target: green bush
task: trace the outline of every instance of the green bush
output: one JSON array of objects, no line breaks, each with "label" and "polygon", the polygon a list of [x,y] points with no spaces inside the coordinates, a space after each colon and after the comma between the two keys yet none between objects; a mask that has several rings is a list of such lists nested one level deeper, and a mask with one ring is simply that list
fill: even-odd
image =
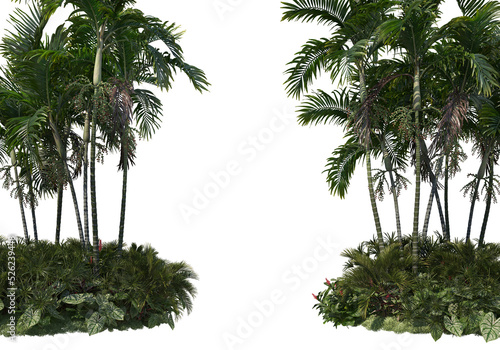
[{"label": "green bush", "polygon": [[[111,242],[103,245],[98,266],[91,263],[92,250],[84,250],[77,239],[70,239],[58,245],[46,241],[28,242],[18,239],[15,245],[15,270],[16,334],[42,335],[63,332],[83,331],[93,334],[106,330],[151,327],[166,323],[174,329],[174,323],[185,312],[189,313],[192,309],[192,300],[197,292],[191,281],[198,278],[189,265],[183,262],[170,262],[158,257],[158,252],[152,247],[132,244],[130,248],[122,250],[122,257],[117,256],[117,242]],[[8,289],[8,248],[5,239],[0,238],[0,334],[7,336],[8,306],[10,301],[7,297]]]},{"label": "green bush", "polygon": [[500,336],[500,272],[500,245],[492,243],[480,246],[462,241],[446,242],[438,235],[437,239],[428,238],[419,245],[419,275],[413,274],[411,268],[412,261],[409,237],[404,237],[402,245],[395,241],[393,235],[386,238],[386,248],[380,253],[376,239],[360,244],[358,248],[345,250],[341,255],[348,258],[345,267],[343,276],[331,282],[325,282],[326,289],[318,293],[316,306],[325,323],[330,322],[336,325],[356,326],[362,324],[369,329],[375,330],[382,329],[397,331],[429,332],[436,341],[444,333],[458,336],[470,334],[482,335],[486,341],[494,340]]}]

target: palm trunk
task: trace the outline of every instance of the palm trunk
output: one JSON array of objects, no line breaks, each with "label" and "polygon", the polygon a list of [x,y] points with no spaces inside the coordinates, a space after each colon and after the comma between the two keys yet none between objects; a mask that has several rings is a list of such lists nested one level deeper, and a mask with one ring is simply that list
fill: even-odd
[{"label": "palm trunk", "polygon": [[88,113],[86,113],[85,120],[83,137],[84,147],[83,173],[83,192],[84,226],[84,230],[85,240],[87,247],[90,247],[89,226],[88,198],[88,147],[90,139],[89,135],[90,133],[90,119]]},{"label": "palm trunk", "polygon": [[484,177],[487,165],[489,161],[489,157],[491,150],[493,146],[493,141],[491,141],[487,147],[481,163],[480,167],[476,176],[476,183],[473,194],[472,199],[469,215],[468,225],[467,229],[466,238],[466,242],[470,242],[470,237],[472,222],[473,215],[476,199],[478,196],[479,186],[480,182]]},{"label": "palm trunk", "polygon": [[122,191],[121,211],[120,216],[120,221],[118,243],[118,255],[121,257],[123,241],[125,220],[126,210],[127,183],[128,169],[128,127],[127,125],[122,137],[122,150],[123,168]]},{"label": "palm trunk", "polygon": [[425,240],[427,236],[428,228],[430,219],[430,215],[432,210],[432,206],[436,188],[433,183],[432,187],[431,192],[430,194],[426,211],[422,233],[422,238],[425,242]]},{"label": "palm trunk", "polygon": [[367,173],[369,193],[371,206],[375,224],[376,228],[377,236],[380,252],[382,252],[384,248],[383,236],[380,221],[375,198],[373,182],[371,166],[371,162],[370,151],[369,147],[367,147],[366,154],[366,159]]},{"label": "palm trunk", "polygon": [[421,174],[421,157],[420,137],[421,139],[420,130],[420,121],[421,101],[420,78],[419,66],[416,62],[415,67],[413,95],[413,109],[415,113],[415,126],[416,124],[415,137],[416,176],[415,185],[414,216],[413,222],[412,241],[412,250],[413,264],[412,269],[415,274],[418,272],[418,247],[419,235],[418,231],[419,223],[420,196]]},{"label": "palm trunk", "polygon": [[81,243],[83,248],[85,248],[85,243],[79,209],[78,202],[71,175],[67,162],[66,157],[66,148],[62,141],[56,126],[52,119],[52,115],[50,112],[48,115],[49,120],[49,124],[52,130],[52,135],[53,135],[57,150],[62,162],[64,169],[65,175],[70,186],[75,212],[78,229]]},{"label": "palm trunk", "polygon": [[396,187],[393,172],[393,167],[391,162],[386,148],[384,143],[386,138],[382,137],[380,140],[380,144],[383,152],[384,160],[384,164],[387,172],[388,170],[391,186],[391,192],[392,192],[395,211],[396,226],[397,230],[397,234],[401,249],[403,249],[402,242],[402,235],[400,219],[400,213],[397,193],[396,192]]},{"label": "palm trunk", "polygon": [[481,246],[484,244],[484,238],[490,211],[493,194],[494,188],[494,164],[493,160],[490,160],[490,166],[489,173],[488,186],[486,202],[486,207],[483,219],[480,236],[479,240],[478,245]]},{"label": "palm trunk", "polygon": [[10,153],[11,161],[14,172],[14,178],[16,185],[16,189],[19,203],[22,221],[24,234],[26,242],[30,241],[29,240],[29,237],[26,219],[24,209],[23,199],[23,195],[20,184],[18,171],[17,170],[17,162],[16,155],[14,150],[13,149]]},{"label": "palm trunk", "polygon": [[446,241],[450,241],[450,229],[449,210],[448,193],[449,189],[448,185],[449,175],[449,157],[447,154],[445,158],[445,164],[444,193],[445,215],[445,230],[444,237]]},{"label": "palm trunk", "polygon": [[56,226],[55,243],[58,244],[60,243],[60,233],[61,225],[62,211],[63,195],[64,191],[63,190],[63,186],[62,182],[58,184],[57,203],[57,211]]},{"label": "palm trunk", "polygon": [[[368,186],[371,206],[375,224],[380,252],[382,252],[384,248],[383,236],[378,212],[375,198],[373,182],[371,166],[370,147],[368,142],[366,148],[366,162],[367,170]],[[360,83],[360,102],[363,104],[367,97],[366,85],[364,71],[362,63],[358,64]]]},{"label": "palm trunk", "polygon": [[[90,167],[90,181],[91,203],[92,224],[93,238],[93,261],[96,267],[96,271],[99,261],[99,240],[98,229],[97,206],[95,172],[96,150],[96,134],[97,130],[96,126],[97,120],[97,110],[96,101],[94,101],[94,105],[91,124],[91,144]],[[103,49],[104,25],[102,25],[98,34],[97,42],[98,44],[95,60],[93,81],[94,87],[94,96],[97,97],[98,93],[98,87],[102,80],[102,63]]]},{"label": "palm trunk", "polygon": [[31,168],[28,172],[28,179],[29,197],[29,201],[32,218],[34,239],[36,243],[38,241],[37,222],[36,218],[35,201],[35,196],[33,190],[32,178],[31,173]]},{"label": "palm trunk", "polygon": [[422,153],[426,167],[429,172],[432,185],[432,187],[425,216],[424,225],[422,233],[422,237],[425,239],[427,235],[430,218],[432,207],[434,197],[436,197],[436,201],[438,208],[442,228],[443,234],[446,229],[445,221],[437,187],[437,178],[440,174],[442,166],[443,159],[441,156],[437,164],[438,173],[434,174],[430,165],[430,161],[428,155],[425,142],[421,139]]}]

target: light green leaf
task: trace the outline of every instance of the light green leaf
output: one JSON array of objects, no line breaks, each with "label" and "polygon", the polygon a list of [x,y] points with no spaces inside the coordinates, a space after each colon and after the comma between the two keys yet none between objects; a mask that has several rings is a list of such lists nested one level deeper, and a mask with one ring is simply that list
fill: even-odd
[{"label": "light green leaf", "polygon": [[17,325],[17,329],[19,333],[23,333],[24,332],[35,325],[40,321],[41,315],[41,310],[35,310],[33,306],[29,306],[27,310],[19,317]]},{"label": "light green leaf", "polygon": [[98,333],[104,330],[104,319],[100,316],[98,312],[94,312],[86,321],[87,326],[87,330],[90,336]]},{"label": "light green leaf", "polygon": [[76,305],[77,304],[81,304],[81,303],[94,301],[94,298],[92,293],[84,293],[80,294],[72,294],[65,297],[62,300],[64,303]]},{"label": "light green leaf", "polygon": [[4,304],[2,300],[0,298],[0,310],[3,310],[4,308]]},{"label": "light green leaf", "polygon": [[106,302],[99,306],[99,313],[110,319],[119,320],[123,320],[125,314],[122,309],[119,308],[111,302]]},{"label": "light green leaf", "polygon": [[462,335],[464,328],[462,324],[458,318],[457,319],[456,315],[452,315],[451,319],[447,316],[444,317],[444,322],[445,328],[453,334],[459,337]]},{"label": "light green leaf", "polygon": [[487,312],[489,313],[485,314],[480,324],[480,329],[484,339],[488,342],[496,339],[499,338],[500,334],[500,319],[495,320],[495,315],[491,312]]}]

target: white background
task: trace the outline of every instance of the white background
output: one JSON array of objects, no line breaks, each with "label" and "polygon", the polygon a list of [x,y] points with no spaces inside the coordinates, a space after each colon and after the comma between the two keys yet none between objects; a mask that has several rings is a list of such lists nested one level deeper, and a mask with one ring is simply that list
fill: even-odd
[{"label": "white background", "polygon": [[[328,157],[342,141],[342,131],[334,126],[301,127],[297,125],[295,109],[299,102],[287,97],[284,90],[286,64],[308,39],[328,36],[328,28],[312,24],[281,22],[280,1],[220,0],[198,0],[167,2],[139,0],[135,6],[147,13],[178,24],[186,31],[181,43],[187,61],[203,69],[212,85],[209,93],[199,94],[182,75],[177,78],[172,91],[159,93],[165,106],[162,127],[149,142],[139,142],[136,166],[130,170],[125,239],[127,243],[150,244],[159,251],[161,257],[173,261],[186,260],[200,276],[193,312],[179,321],[174,332],[167,326],[137,331],[103,333],[90,337],[85,334],[72,334],[55,337],[19,338],[15,344],[0,338],[1,349],[82,349],[111,347],[130,349],[149,347],[175,349],[295,349],[328,348],[415,349],[424,347],[435,349],[447,345],[460,349],[498,346],[471,335],[460,339],[446,335],[436,344],[429,335],[402,336],[386,332],[370,332],[361,327],[336,329],[323,321],[312,308],[315,302],[311,294],[323,289],[323,279],[341,276],[344,259],[339,256],[341,251],[373,237],[374,227],[369,205],[365,168],[359,165],[346,200],[329,195],[323,171]],[[99,233],[103,241],[117,240],[121,193],[121,173],[117,171],[118,157],[112,153],[97,170]],[[476,171],[478,160],[473,156],[453,183],[454,196],[451,202],[452,237],[465,237],[469,203],[458,191],[465,183],[467,173]],[[23,235],[18,205],[3,188],[0,192],[1,213],[0,235]],[[37,214],[40,239],[54,240],[56,200],[41,201]],[[68,191],[65,198],[62,238],[78,237],[71,197]],[[405,235],[411,232],[413,205],[413,186],[401,196],[402,225]],[[384,233],[395,231],[392,201],[388,196],[379,206]],[[493,206],[486,240],[496,240],[497,209]],[[236,167],[237,173],[226,178],[224,184],[217,186],[212,176],[226,170],[228,166]],[[478,238],[484,205],[481,201],[476,207],[473,238]],[[193,206],[193,200],[205,208],[187,218],[181,214],[181,206]],[[14,6],[7,0],[2,0],[1,24],[8,28],[6,21]],[[447,0],[443,8],[446,19],[459,14],[455,4]],[[421,223],[429,192],[426,186],[421,198]],[[435,206],[430,232],[440,229]],[[195,195],[206,190],[211,197],[204,203]],[[330,92],[333,88],[324,77],[318,85]],[[76,188],[81,198],[81,181],[76,181]],[[373,167],[380,167],[380,160],[374,160]]]}]

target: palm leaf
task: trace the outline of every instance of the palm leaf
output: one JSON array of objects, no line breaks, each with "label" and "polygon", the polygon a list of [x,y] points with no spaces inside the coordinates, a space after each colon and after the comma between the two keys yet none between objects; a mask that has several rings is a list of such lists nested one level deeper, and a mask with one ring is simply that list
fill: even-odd
[{"label": "palm leaf", "polygon": [[285,83],[288,95],[298,98],[304,92],[308,92],[308,87],[319,74],[321,70],[325,68],[325,59],[329,50],[328,45],[329,40],[325,38],[319,39],[321,40],[313,39],[309,40],[295,56],[295,58],[287,64],[293,66],[285,71],[289,76]]},{"label": "palm leaf", "polygon": [[291,3],[285,2],[282,3],[282,7],[285,11],[282,20],[286,20],[290,21],[295,20],[300,20],[306,22],[310,22],[317,19],[318,23],[323,23],[327,25],[336,25],[342,27],[344,22],[350,13],[350,8],[349,1],[345,0],[295,0]]},{"label": "palm leaf", "polygon": [[154,95],[151,91],[143,89],[135,89],[134,93],[132,97],[134,104],[135,104],[134,113],[139,131],[139,135],[144,138],[147,139],[151,138],[152,134],[160,127],[160,118],[162,111],[162,105],[161,100]]},{"label": "palm leaf", "polygon": [[336,195],[343,199],[347,193],[348,188],[357,163],[366,154],[365,149],[358,141],[357,136],[351,136],[346,143],[340,146],[332,153],[332,157],[329,158],[326,166],[327,180],[331,194]]},{"label": "palm leaf", "polygon": [[307,95],[304,101],[298,110],[299,114],[298,119],[300,125],[313,125],[332,123],[346,126],[348,122],[348,118],[350,114],[349,107],[350,104],[348,90],[344,89],[340,91],[334,91],[332,95],[322,90],[319,90],[311,95]]}]

